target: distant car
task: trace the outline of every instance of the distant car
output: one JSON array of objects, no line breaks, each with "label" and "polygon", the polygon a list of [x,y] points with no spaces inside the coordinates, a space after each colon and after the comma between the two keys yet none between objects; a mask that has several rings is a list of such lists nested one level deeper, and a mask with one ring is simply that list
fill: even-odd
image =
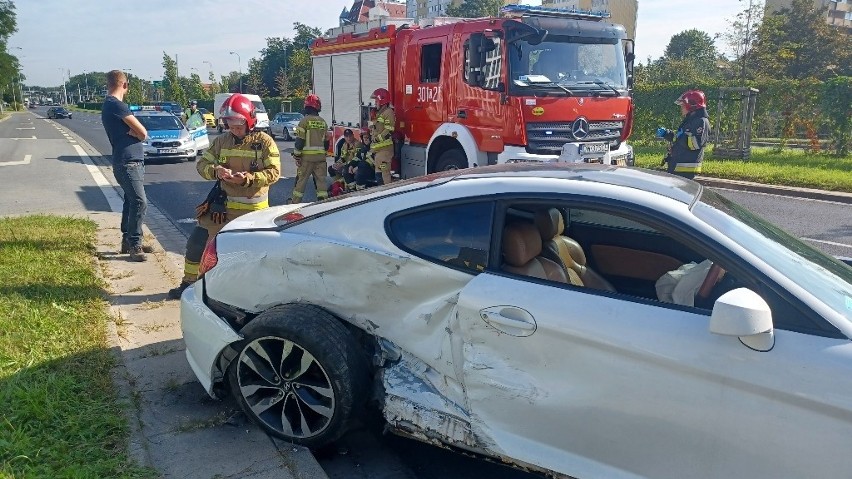
[{"label": "distant car", "polygon": [[205,149],[209,147],[209,139],[206,128],[200,115],[194,116],[185,125],[175,115],[168,111],[159,110],[154,107],[138,107],[134,106],[130,108],[148,132],[149,137],[143,143],[146,159],[172,159],[192,161]]},{"label": "distant car", "polygon": [[205,108],[199,108],[206,125],[206,127],[211,128],[216,128],[216,121],[214,115]]},{"label": "distant car", "polygon": [[379,407],[390,431],[564,478],[703,478],[850,477],[852,457],[852,270],[699,183],[666,174],[624,167],[554,164],[497,165],[438,173],[310,204],[275,206],[235,218],[207,244],[200,263],[201,277],[181,297],[181,319],[188,363],[210,395],[232,394],[247,416],[271,435],[311,447],[322,447],[339,438],[366,407]]},{"label": "distant car", "polygon": [[72,113],[63,107],[52,107],[48,109],[47,114],[46,113],[47,118],[52,119],[65,118],[72,119]]},{"label": "distant car", "polygon": [[294,135],[294,131],[303,117],[303,113],[293,112],[281,112],[276,115],[270,125],[270,135],[274,138],[277,136],[282,138],[286,141],[291,141]]}]

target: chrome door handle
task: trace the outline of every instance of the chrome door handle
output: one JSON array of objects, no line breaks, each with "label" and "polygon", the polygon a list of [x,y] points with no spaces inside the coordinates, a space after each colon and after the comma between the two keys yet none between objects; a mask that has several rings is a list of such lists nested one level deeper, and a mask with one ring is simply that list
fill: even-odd
[{"label": "chrome door handle", "polygon": [[505,305],[507,306],[496,306],[480,310],[480,315],[481,319],[491,326],[500,331],[513,336],[525,337],[534,333],[537,327],[534,317],[527,311],[521,308]]}]

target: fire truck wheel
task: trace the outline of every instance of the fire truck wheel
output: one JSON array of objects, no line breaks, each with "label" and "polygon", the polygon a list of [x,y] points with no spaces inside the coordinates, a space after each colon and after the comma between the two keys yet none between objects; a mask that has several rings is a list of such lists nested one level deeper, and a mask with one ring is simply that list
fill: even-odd
[{"label": "fire truck wheel", "polygon": [[465,153],[459,149],[452,149],[443,153],[439,158],[435,166],[435,171],[443,171],[467,168],[468,164]]}]

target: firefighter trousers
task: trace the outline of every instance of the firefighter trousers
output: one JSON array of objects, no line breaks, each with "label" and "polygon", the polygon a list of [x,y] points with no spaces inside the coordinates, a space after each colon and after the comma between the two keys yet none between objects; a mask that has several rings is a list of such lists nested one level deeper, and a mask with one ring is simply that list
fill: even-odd
[{"label": "firefighter trousers", "polygon": [[198,277],[199,267],[202,255],[209,239],[214,238],[217,233],[224,227],[227,222],[252,211],[250,210],[227,208],[226,212],[228,220],[224,223],[217,223],[212,221],[209,214],[198,219],[198,223],[188,238],[185,253],[185,260],[183,281],[191,283],[196,281]]},{"label": "firefighter trousers", "polygon": [[385,147],[375,151],[374,156],[376,178],[377,182],[380,174],[383,184],[390,184],[392,180],[391,171],[391,164],[393,156],[393,145]]},{"label": "firefighter trousers", "polygon": [[320,200],[326,199],[328,194],[326,182],[327,170],[327,163],[325,154],[315,155],[303,154],[300,167],[298,166],[296,182],[291,197],[293,201],[297,203],[301,202],[309,175],[313,175],[315,183],[317,198]]}]

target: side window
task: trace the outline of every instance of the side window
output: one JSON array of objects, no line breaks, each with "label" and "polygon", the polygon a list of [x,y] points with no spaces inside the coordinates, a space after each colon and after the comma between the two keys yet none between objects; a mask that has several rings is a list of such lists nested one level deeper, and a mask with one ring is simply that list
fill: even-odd
[{"label": "side window", "polygon": [[441,69],[441,64],[442,44],[438,43],[421,46],[421,66],[420,79],[421,83],[438,83],[440,79]]},{"label": "side window", "polygon": [[503,59],[502,50],[502,39],[498,37],[490,38],[494,43],[494,49],[487,53],[485,63],[483,66],[482,71],[484,78],[483,88],[491,90],[498,90],[501,79]]},{"label": "side window", "polygon": [[457,205],[446,206],[424,211],[419,211],[394,218],[390,224],[392,234],[396,241],[402,248],[421,256],[467,270],[473,273],[484,271],[487,265],[491,236],[493,213],[493,202],[479,202]]},{"label": "side window", "polygon": [[[502,39],[498,37],[491,38],[494,44],[494,49],[488,52],[482,70],[482,81],[481,88],[492,90],[499,90],[502,76],[503,55],[502,48]],[[463,65],[462,69],[464,82],[468,83],[470,66],[470,47],[469,42],[465,42],[463,53]]]}]

